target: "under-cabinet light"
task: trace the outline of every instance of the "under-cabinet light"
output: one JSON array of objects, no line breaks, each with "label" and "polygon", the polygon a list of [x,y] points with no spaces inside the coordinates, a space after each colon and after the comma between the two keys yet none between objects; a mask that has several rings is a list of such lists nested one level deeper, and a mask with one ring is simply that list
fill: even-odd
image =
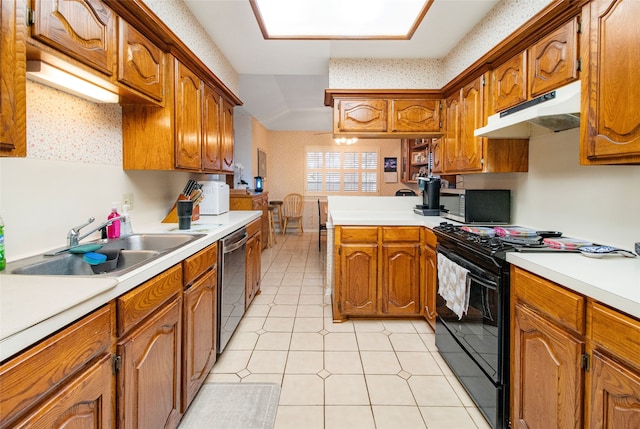
[{"label": "under-cabinet light", "polygon": [[75,76],[44,62],[37,60],[29,60],[27,63],[27,78],[45,85],[79,97],[95,103],[119,103],[119,95],[104,89],[92,83]]}]

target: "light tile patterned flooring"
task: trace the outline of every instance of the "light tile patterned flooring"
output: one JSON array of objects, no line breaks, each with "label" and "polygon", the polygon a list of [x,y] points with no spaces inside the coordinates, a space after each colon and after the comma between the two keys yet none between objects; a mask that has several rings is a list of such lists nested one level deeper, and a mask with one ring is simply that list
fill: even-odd
[{"label": "light tile patterned flooring", "polygon": [[212,370],[206,382],[277,382],[282,386],[275,428],[280,429],[393,429],[486,429],[488,425],[438,353],[434,341],[434,333],[423,319],[405,320],[358,319],[337,324],[332,321],[330,296],[325,295],[325,280],[326,236],[322,236],[322,252],[318,251],[317,232],[278,234],[276,246],[262,251],[262,293],[256,297],[234,335]]}]

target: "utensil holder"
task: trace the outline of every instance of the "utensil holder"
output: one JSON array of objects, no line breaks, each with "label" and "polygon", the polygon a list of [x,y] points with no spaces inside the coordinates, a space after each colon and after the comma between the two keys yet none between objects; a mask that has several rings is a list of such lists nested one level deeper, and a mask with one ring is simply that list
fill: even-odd
[{"label": "utensil holder", "polygon": [[[162,223],[178,223],[177,208],[177,200],[186,200],[190,199],[183,194],[180,194],[178,198],[174,204],[172,208],[166,216],[162,221]],[[193,210],[192,217],[192,221],[197,221],[200,217],[200,212],[199,205],[194,205]]]}]

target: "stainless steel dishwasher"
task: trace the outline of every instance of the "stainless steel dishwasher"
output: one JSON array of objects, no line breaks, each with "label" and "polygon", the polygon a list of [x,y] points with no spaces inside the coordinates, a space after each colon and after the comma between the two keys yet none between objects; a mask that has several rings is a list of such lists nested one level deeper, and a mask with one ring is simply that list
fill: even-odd
[{"label": "stainless steel dishwasher", "polygon": [[245,309],[246,250],[247,235],[246,228],[242,228],[222,238],[219,242],[218,280],[217,331],[217,354],[222,353],[243,316]]}]

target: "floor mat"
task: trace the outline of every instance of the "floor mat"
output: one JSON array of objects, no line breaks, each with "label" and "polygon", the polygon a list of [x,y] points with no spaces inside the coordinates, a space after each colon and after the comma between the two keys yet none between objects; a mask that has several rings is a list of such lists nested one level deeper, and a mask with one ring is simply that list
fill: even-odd
[{"label": "floor mat", "polygon": [[178,428],[183,429],[270,429],[274,426],[280,394],[280,386],[275,383],[205,383],[186,412]]}]

